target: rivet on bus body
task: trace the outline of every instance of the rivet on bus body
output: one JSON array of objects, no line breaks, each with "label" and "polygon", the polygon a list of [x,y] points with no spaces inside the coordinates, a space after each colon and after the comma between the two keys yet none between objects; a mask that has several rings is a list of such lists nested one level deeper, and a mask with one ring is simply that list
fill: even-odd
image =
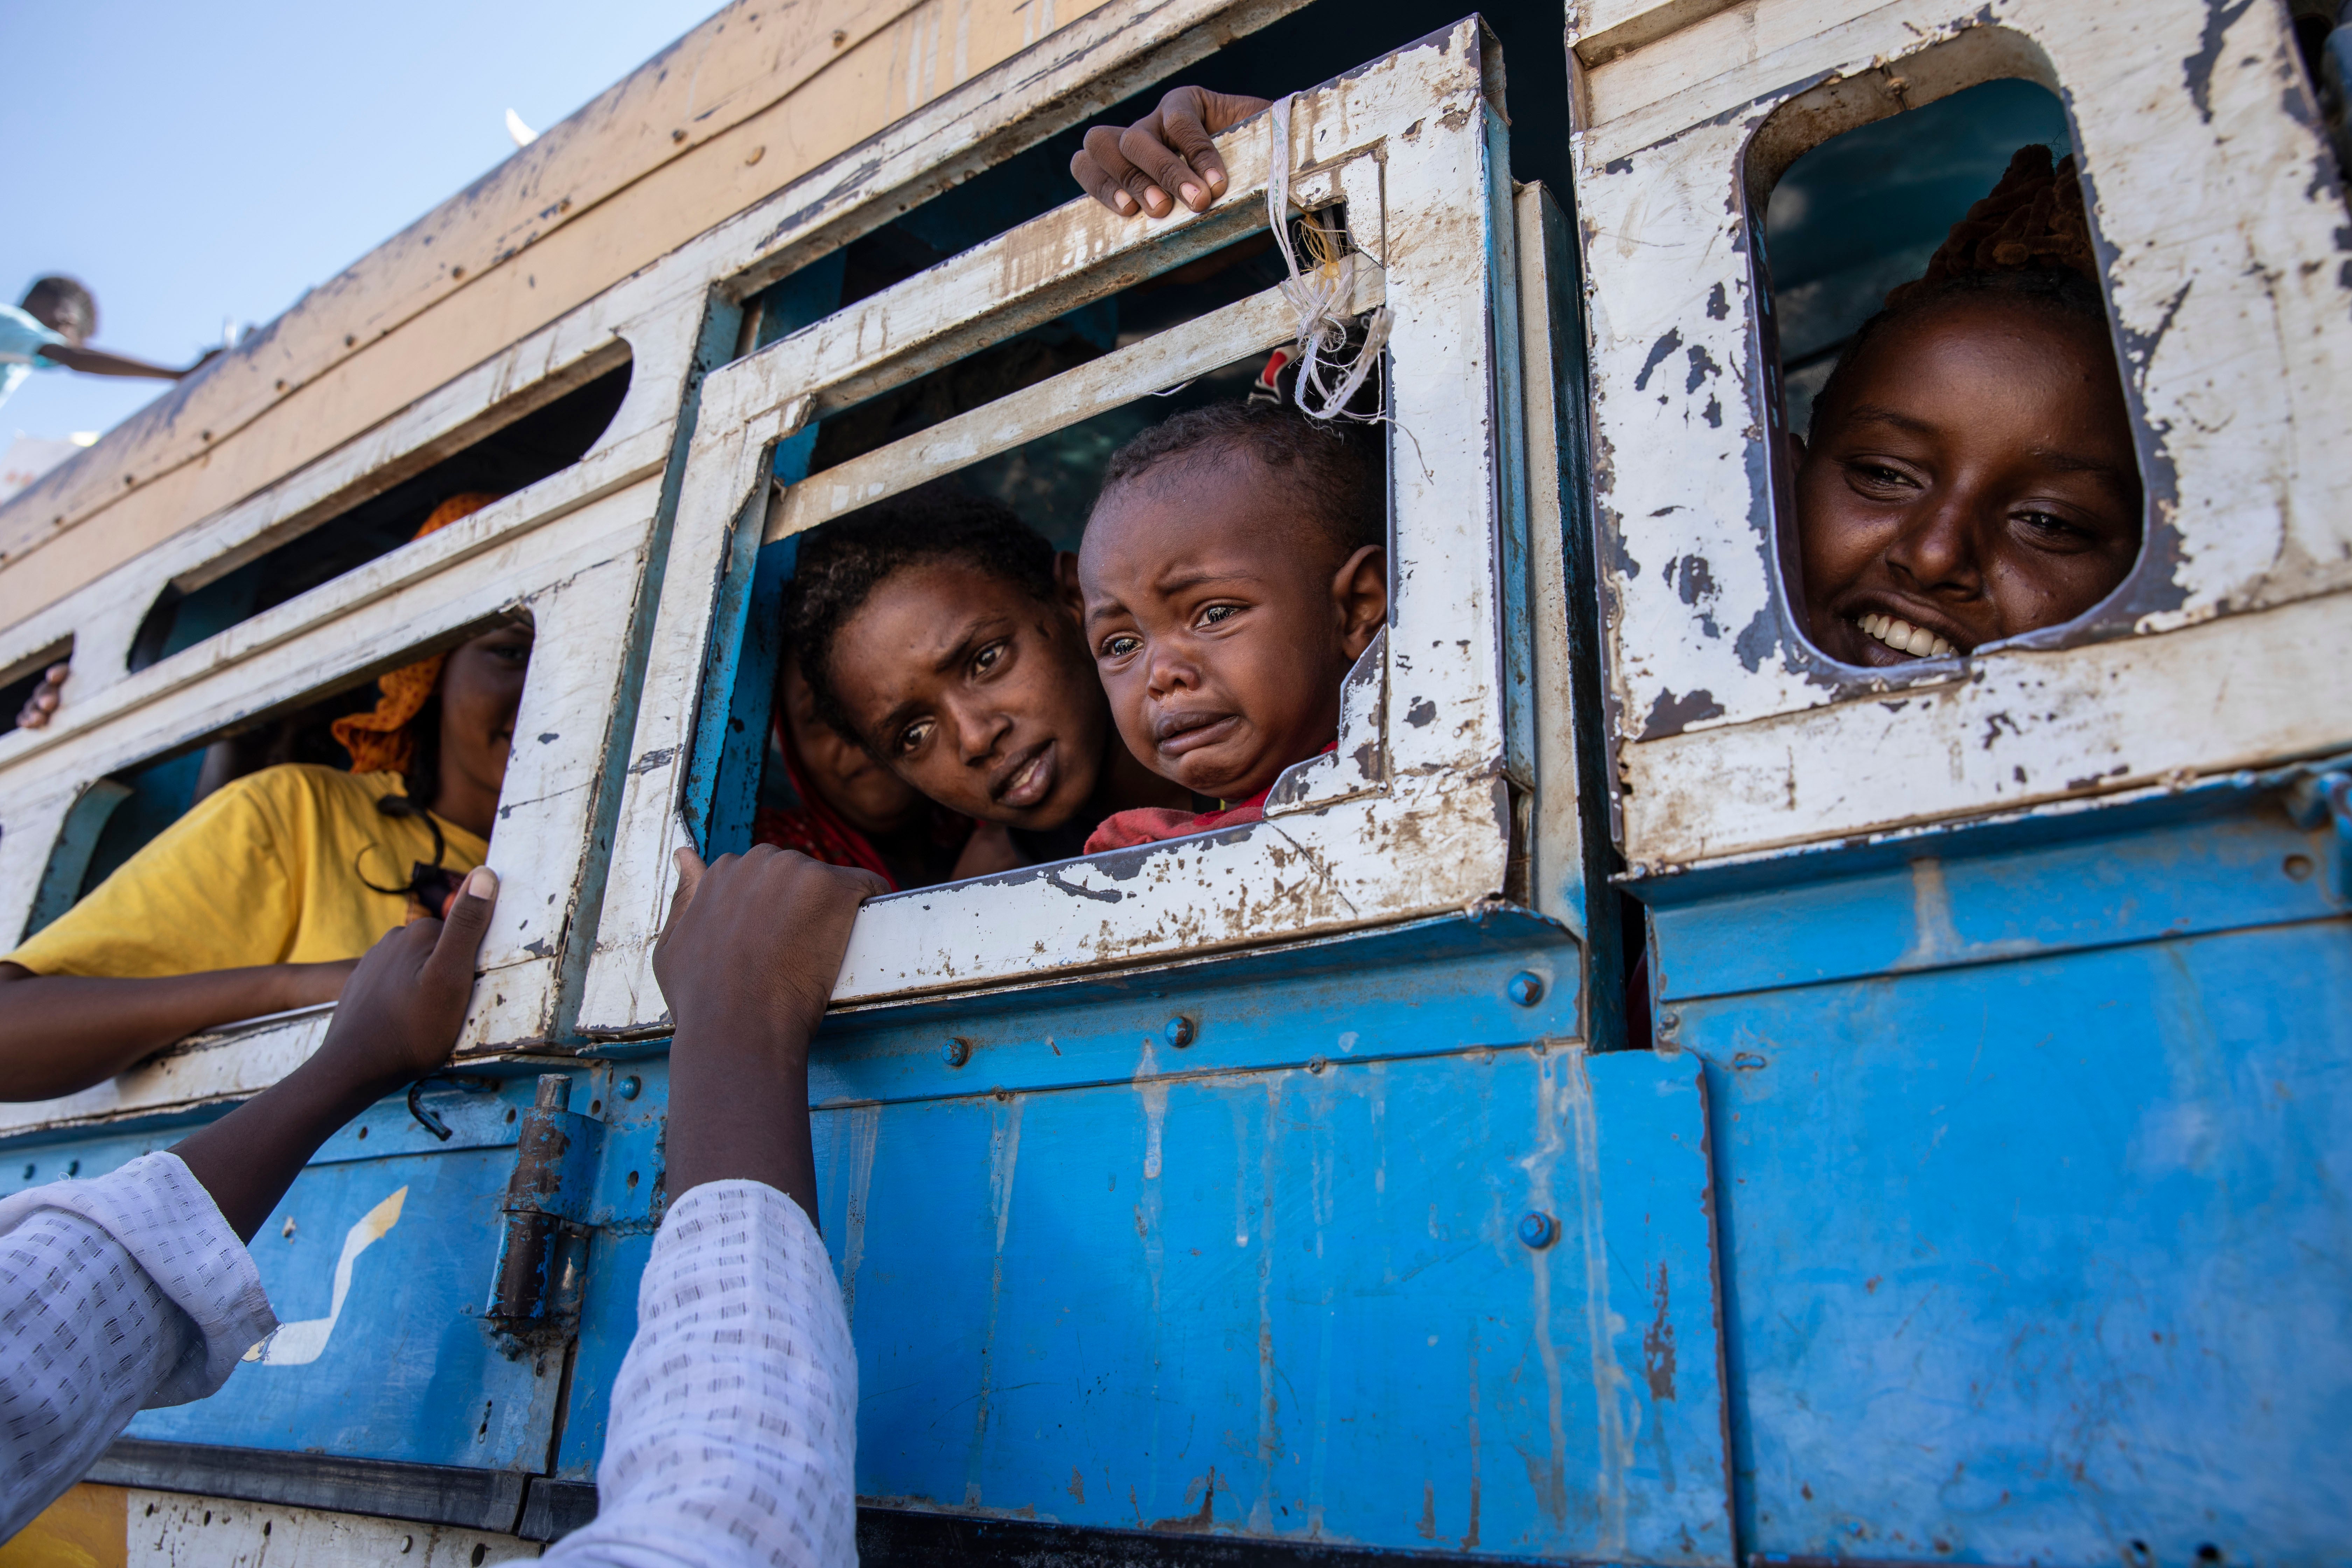
[{"label": "rivet on bus body", "polygon": [[1309,1073],[1318,1075],[1325,1071],[1328,1065],[1327,1058],[1318,1056],[1310,1058],[1307,1065]]},{"label": "rivet on bus body", "polygon": [[1517,1237],[1531,1249],[1541,1250],[1551,1246],[1558,1237],[1558,1224],[1551,1216],[1540,1212],[1531,1211],[1522,1215],[1517,1225]]},{"label": "rivet on bus body", "polygon": [[620,1080],[615,1089],[616,1096],[625,1100],[633,1100],[637,1098],[642,1089],[642,1079],[635,1076],[629,1076]]},{"label": "rivet on bus body", "polygon": [[969,1040],[963,1037],[951,1037],[943,1047],[941,1052],[942,1058],[950,1068],[961,1068],[970,1058],[971,1047]]},{"label": "rivet on bus body", "polygon": [[1668,1010],[1663,1012],[1658,1016],[1657,1024],[1658,1032],[1662,1035],[1672,1035],[1679,1029],[1680,1019],[1678,1012]]},{"label": "rivet on bus body", "polygon": [[1170,1019],[1162,1032],[1168,1044],[1176,1048],[1183,1048],[1192,1044],[1196,1037],[1195,1022],[1187,1016],[1179,1015]]},{"label": "rivet on bus body", "polygon": [[1545,988],[1542,979],[1531,972],[1522,971],[1512,977],[1507,986],[1507,994],[1514,1004],[1524,1007],[1535,1005],[1543,996]]}]

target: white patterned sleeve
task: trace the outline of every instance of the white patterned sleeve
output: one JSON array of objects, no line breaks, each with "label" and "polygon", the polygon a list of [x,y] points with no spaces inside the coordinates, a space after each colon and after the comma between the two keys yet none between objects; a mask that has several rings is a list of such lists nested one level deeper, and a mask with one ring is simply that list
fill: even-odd
[{"label": "white patterned sleeve", "polygon": [[175,1154],[147,1154],[100,1178],[48,1184],[0,1201],[0,1541],[6,1540],[77,1480],[139,1409],[189,1402],[216,1391],[247,1349],[277,1327],[253,1260],[205,1188]]},{"label": "white patterned sleeve", "polygon": [[733,1563],[784,1568],[849,1568],[856,1563],[855,1458],[857,1369],[838,1284],[816,1229],[796,1203],[766,1184],[735,1179],[693,1187],[667,1211],[640,1284],[637,1330],[614,1387],[606,1445],[598,1473],[600,1511],[595,1521],[556,1543],[542,1561],[582,1568],[696,1568]]}]

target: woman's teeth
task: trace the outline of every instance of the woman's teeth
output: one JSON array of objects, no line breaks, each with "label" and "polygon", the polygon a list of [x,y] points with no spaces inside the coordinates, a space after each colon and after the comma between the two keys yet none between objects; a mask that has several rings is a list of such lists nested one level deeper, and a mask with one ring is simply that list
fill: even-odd
[{"label": "woman's teeth", "polygon": [[1856,624],[1869,636],[1897,651],[1916,657],[1948,657],[1958,652],[1947,639],[1895,616],[1870,612],[1858,617]]}]

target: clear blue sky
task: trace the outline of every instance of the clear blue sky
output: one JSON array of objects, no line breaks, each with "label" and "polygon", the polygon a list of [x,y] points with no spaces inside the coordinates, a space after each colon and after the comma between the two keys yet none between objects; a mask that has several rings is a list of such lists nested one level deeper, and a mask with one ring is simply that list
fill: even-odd
[{"label": "clear blue sky", "polygon": [[[220,340],[224,318],[259,324],[515,152],[502,118],[509,107],[542,132],[719,8],[723,0],[404,0],[399,5],[241,0],[213,5],[115,0],[55,5],[0,0],[0,56],[14,62],[0,104],[0,147],[7,150],[7,210],[0,221],[0,292],[13,304],[34,278],[51,271],[79,276],[100,301],[99,345],[167,363],[184,363]],[[110,427],[169,384],[37,373],[0,409],[0,447],[17,430],[48,437]]]}]

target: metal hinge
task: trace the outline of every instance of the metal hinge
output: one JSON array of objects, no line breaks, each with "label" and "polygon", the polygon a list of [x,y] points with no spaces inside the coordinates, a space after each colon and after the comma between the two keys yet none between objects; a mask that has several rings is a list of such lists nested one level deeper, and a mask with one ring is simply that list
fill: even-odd
[{"label": "metal hinge", "polygon": [[502,1231],[494,1285],[485,1315],[492,1327],[509,1338],[513,1352],[569,1340],[578,1328],[588,1227],[586,1217],[593,1189],[602,1124],[568,1110],[571,1079],[562,1073],[539,1077],[535,1103],[520,1120],[516,1163],[500,1205]]}]

